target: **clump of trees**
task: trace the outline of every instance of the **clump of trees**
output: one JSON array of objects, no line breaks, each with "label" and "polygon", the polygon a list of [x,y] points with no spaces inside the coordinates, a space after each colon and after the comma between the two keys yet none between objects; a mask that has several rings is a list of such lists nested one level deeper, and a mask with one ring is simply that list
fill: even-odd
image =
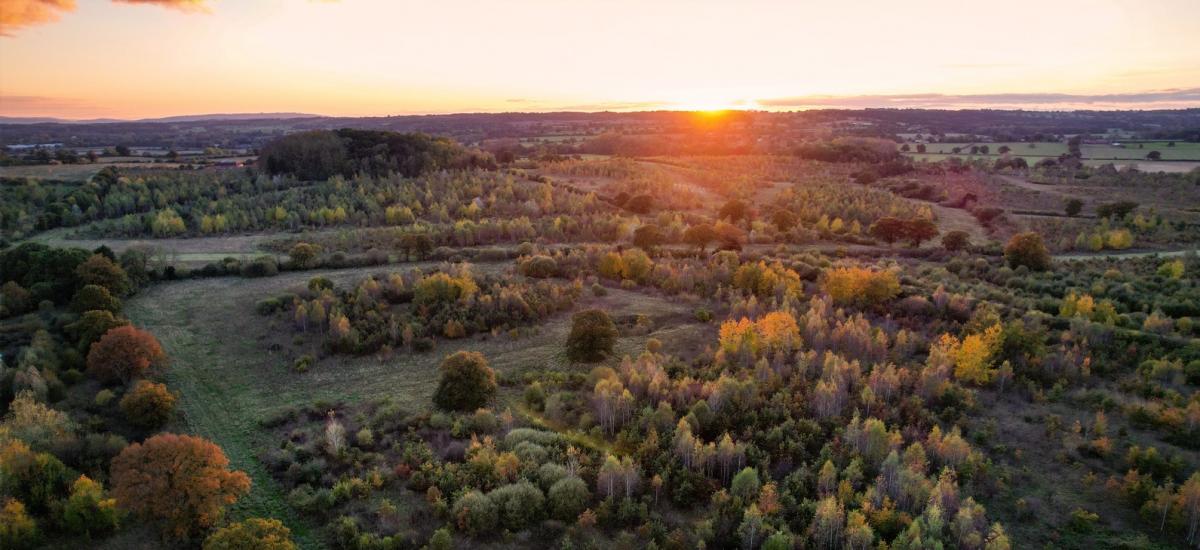
[{"label": "clump of trees", "polygon": [[337,174],[348,178],[359,174],[371,176],[383,176],[393,173],[411,177],[438,170],[477,168],[495,169],[495,162],[490,154],[469,150],[447,138],[430,136],[425,134],[348,129],[307,131],[288,135],[264,145],[259,153],[259,164],[268,174],[290,174],[302,180],[325,180]]}]

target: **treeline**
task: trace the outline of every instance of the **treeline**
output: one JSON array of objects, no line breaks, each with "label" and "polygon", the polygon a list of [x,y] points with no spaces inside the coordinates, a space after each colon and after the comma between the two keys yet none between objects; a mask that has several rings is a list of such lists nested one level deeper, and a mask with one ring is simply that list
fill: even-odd
[{"label": "treeline", "polygon": [[348,129],[336,130],[316,130],[291,134],[268,143],[260,149],[259,166],[269,174],[288,174],[305,181],[324,180],[336,175],[350,178],[357,175],[384,176],[394,173],[407,177],[415,177],[432,171],[475,168],[494,169],[496,164],[489,154],[467,149],[448,138],[431,136],[419,133],[404,133]]}]

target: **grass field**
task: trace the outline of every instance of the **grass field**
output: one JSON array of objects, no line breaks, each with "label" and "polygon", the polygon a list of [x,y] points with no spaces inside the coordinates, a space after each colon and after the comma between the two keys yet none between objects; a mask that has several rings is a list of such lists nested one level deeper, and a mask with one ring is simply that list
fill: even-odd
[{"label": "grass field", "polygon": [[[254,312],[254,303],[322,274],[340,284],[349,284],[369,275],[416,267],[431,268],[437,264],[427,263],[371,269],[353,269],[291,273],[264,279],[219,278],[187,281],[153,287],[128,302],[126,312],[136,324],[155,333],[173,361],[168,376],[170,386],[180,392],[184,422],[171,428],[210,438],[222,446],[236,468],[246,471],[254,481],[251,494],[237,503],[235,516],[277,516],[290,525],[303,547],[319,547],[314,529],[287,506],[282,491],[255,457],[273,444],[258,422],[286,409],[319,401],[351,403],[385,398],[411,410],[427,407],[437,379],[437,366],[445,355],[463,348],[483,352],[499,374],[540,369],[590,369],[569,364],[562,352],[571,313],[558,314],[531,335],[517,339],[506,336],[441,342],[433,352],[418,354],[401,353],[386,361],[373,356],[357,358],[334,356],[320,360],[308,373],[293,373],[283,351],[269,352],[270,343],[290,344],[291,328]],[[651,336],[676,346],[692,346],[697,333],[708,334],[710,327],[692,322],[692,308],[685,303],[612,288],[604,298],[585,293],[576,308],[600,306],[610,311],[615,317],[640,314],[649,316],[659,328],[646,334],[621,337],[616,355],[637,354]],[[479,272],[509,269],[510,262],[476,265]]]}]

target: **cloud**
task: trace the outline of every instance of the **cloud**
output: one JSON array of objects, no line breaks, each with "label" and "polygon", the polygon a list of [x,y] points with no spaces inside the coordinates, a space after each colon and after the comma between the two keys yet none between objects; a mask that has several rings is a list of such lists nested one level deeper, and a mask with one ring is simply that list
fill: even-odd
[{"label": "cloud", "polygon": [[139,5],[155,5],[187,12],[204,12],[209,11],[205,0],[113,0],[114,3],[132,4]]},{"label": "cloud", "polygon": [[12,36],[13,31],[24,27],[52,22],[56,20],[65,12],[73,11],[76,7],[75,0],[3,0],[0,4],[0,36]]},{"label": "cloud", "polygon": [[[0,36],[13,36],[16,30],[26,27],[55,22],[65,13],[73,12],[76,8],[76,0],[0,0]],[[207,0],[112,0],[113,3],[141,5],[156,5],[187,12],[208,12]]]},{"label": "cloud", "polygon": [[1181,88],[1129,93],[1096,94],[1038,93],[954,94],[921,93],[917,94],[830,96],[804,96],[758,100],[759,105],[770,108],[974,108],[1001,107],[1060,108],[1171,108],[1200,106],[1200,88]]}]

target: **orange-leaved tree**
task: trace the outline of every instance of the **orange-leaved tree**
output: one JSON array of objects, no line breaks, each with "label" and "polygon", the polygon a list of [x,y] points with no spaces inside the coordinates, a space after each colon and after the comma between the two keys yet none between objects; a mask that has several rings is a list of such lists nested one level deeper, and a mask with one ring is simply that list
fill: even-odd
[{"label": "orange-leaved tree", "polygon": [[195,534],[216,524],[222,516],[226,507],[250,490],[250,479],[244,472],[229,470],[229,461],[219,446],[201,437],[163,433],[127,447],[112,461],[111,472],[113,491],[119,506],[147,520],[160,520],[168,534],[181,538]]},{"label": "orange-leaved tree", "polygon": [[88,372],[103,382],[127,382],[143,375],[152,366],[165,362],[166,356],[157,340],[152,334],[129,325],[125,325],[111,329],[92,345],[87,357]]}]

